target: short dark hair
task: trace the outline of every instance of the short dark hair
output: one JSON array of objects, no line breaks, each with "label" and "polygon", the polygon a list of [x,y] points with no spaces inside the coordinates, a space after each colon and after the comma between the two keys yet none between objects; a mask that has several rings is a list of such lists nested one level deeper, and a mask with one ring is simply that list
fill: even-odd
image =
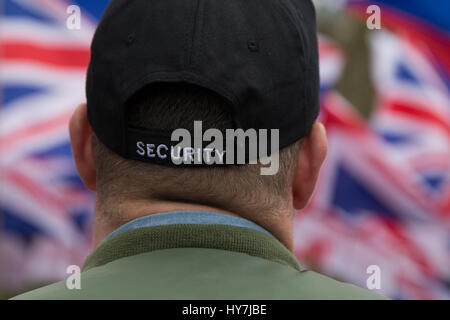
[{"label": "short dark hair", "polygon": [[[295,169],[298,158],[298,152],[300,141],[281,150],[279,156],[279,169],[277,174],[265,176],[260,174],[261,164],[249,164],[238,166],[225,166],[201,168],[171,167],[125,159],[114,153],[102,144],[93,133],[92,143],[95,165],[97,173],[97,192],[104,202],[112,204],[105,210],[114,211],[114,201],[126,196],[135,199],[155,199],[188,202],[212,206],[235,212],[241,212],[251,210],[272,210],[285,204],[289,198]],[[229,103],[219,95],[207,89],[194,85],[183,83],[159,83],[144,87],[127,102],[128,122],[130,126],[149,129],[171,131],[178,128],[186,128],[192,132],[194,120],[202,120],[203,130],[214,128],[221,130],[234,127]]]}]

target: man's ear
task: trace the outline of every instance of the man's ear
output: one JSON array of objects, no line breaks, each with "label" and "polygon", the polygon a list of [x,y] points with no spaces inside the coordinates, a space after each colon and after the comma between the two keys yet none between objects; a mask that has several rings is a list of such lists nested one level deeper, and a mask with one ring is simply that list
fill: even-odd
[{"label": "man's ear", "polygon": [[299,150],[299,154],[297,168],[295,174],[293,186],[293,204],[295,209],[299,210],[304,208],[307,204],[314,190],[322,164],[326,156],[327,150],[327,144],[326,131],[322,123],[316,122],[313,126],[308,136],[304,138],[302,146]]},{"label": "man's ear", "polygon": [[69,130],[72,149],[74,159],[77,170],[83,182],[88,189],[95,192],[96,186],[96,174],[91,143],[92,128],[87,118],[87,108],[86,104],[81,104],[74,112],[70,120],[69,126]]}]

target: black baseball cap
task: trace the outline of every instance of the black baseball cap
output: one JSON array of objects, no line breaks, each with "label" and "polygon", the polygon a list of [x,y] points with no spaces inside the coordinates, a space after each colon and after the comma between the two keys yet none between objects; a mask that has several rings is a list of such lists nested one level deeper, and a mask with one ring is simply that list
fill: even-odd
[{"label": "black baseball cap", "polygon": [[147,129],[129,127],[127,123],[127,101],[141,89],[150,84],[164,82],[182,82],[197,85],[213,91],[229,102],[235,129],[279,129],[279,149],[283,148],[297,141],[308,134],[319,112],[319,73],[315,10],[310,0],[111,0],[98,26],[93,39],[86,86],[88,118],[93,130],[103,144],[116,153],[125,158],[171,165],[170,161],[143,156],[136,152],[136,144],[141,141],[171,145],[170,133]]}]

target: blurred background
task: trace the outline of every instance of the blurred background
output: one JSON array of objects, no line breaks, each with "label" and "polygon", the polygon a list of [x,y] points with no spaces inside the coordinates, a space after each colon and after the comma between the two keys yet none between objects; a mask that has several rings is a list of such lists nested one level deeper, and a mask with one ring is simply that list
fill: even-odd
[{"label": "blurred background", "polygon": [[[295,222],[295,254],[304,266],[343,281],[351,282],[365,288],[368,276],[367,267],[377,265],[381,273],[380,288],[374,292],[396,299],[450,299],[450,0],[316,0],[320,46],[322,122],[326,125],[329,142],[329,153],[310,206],[298,213]],[[65,278],[67,265],[81,265],[91,250],[91,227],[94,196],[85,190],[74,168],[66,125],[74,108],[85,100],[84,87],[91,37],[108,0],[0,0],[0,298],[7,298],[23,291]],[[67,27],[67,19],[76,11],[67,10],[72,4],[81,7],[81,29],[73,30]]]}]

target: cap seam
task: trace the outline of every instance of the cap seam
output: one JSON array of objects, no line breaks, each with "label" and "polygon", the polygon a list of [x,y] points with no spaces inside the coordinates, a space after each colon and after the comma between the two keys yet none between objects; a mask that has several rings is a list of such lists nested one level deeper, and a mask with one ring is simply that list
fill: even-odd
[{"label": "cap seam", "polygon": [[198,0],[198,2],[195,21],[195,25],[192,42],[192,47],[191,58],[189,66],[192,70],[198,64],[200,52],[202,47],[203,39],[204,14],[205,0]]},{"label": "cap seam", "polygon": [[194,6],[192,5],[190,9],[190,18],[186,20],[186,25],[185,29],[186,29],[184,36],[184,40],[183,51],[184,51],[183,66],[186,69],[189,64],[190,57],[192,50],[192,35],[190,38],[190,34],[193,34],[194,28],[194,26],[191,27],[190,21],[195,20],[195,16],[196,14]]},{"label": "cap seam", "polygon": [[[290,23],[285,24],[299,37],[300,41],[300,45],[302,56],[303,62],[305,63],[299,63],[300,69],[303,70],[305,65],[307,61],[305,44],[305,40],[303,34],[303,32],[300,32],[293,20],[296,17],[292,17],[291,12],[292,10],[288,7],[287,6],[284,0],[279,0],[281,1],[275,1],[274,4],[279,9],[279,13],[285,16],[286,20]],[[301,26],[301,23],[298,24]]]},{"label": "cap seam", "polygon": [[195,56],[195,41],[197,33],[198,23],[197,21],[199,16],[198,11],[199,13],[200,1],[202,0],[197,0],[194,13],[193,18],[192,32],[190,42],[191,44],[186,67],[188,68],[191,66],[193,59],[194,54]]}]

